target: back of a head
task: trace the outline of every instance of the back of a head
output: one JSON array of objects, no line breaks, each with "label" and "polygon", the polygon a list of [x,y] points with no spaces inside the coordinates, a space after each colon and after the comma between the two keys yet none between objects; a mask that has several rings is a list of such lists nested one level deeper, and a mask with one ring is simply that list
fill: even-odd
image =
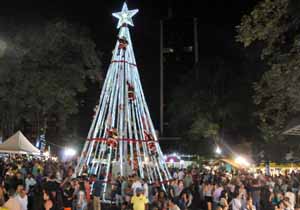
[{"label": "back of a head", "polygon": [[16,192],[15,189],[11,188],[8,190],[8,193],[9,197],[14,197]]},{"label": "back of a head", "polygon": [[287,187],[287,192],[292,192],[292,187],[290,186]]},{"label": "back of a head", "polygon": [[174,198],[170,197],[169,200],[169,202],[173,203],[171,204],[176,204],[176,200]]}]

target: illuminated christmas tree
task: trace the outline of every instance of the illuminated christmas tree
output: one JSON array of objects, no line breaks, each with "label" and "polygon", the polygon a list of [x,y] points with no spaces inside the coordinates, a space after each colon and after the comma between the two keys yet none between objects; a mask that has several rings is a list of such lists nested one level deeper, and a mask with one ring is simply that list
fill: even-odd
[{"label": "illuminated christmas tree", "polygon": [[125,2],[121,12],[113,13],[114,17],[118,18],[118,23],[117,27],[119,31],[111,62],[104,83],[100,97],[99,103],[96,107],[93,121],[89,131],[88,138],[82,151],[76,171],[80,176],[86,168],[89,174],[96,174],[99,178],[103,177],[104,188],[103,199],[107,199],[105,193],[111,190],[109,188],[112,178],[118,174],[125,176],[132,174],[137,174],[138,176],[147,180],[149,184],[156,183],[160,183],[163,188],[171,178],[160,147],[157,138],[142,88],[139,74],[135,59],[132,43],[128,26],[133,26],[132,18],[138,11],[137,9],[129,11]]}]

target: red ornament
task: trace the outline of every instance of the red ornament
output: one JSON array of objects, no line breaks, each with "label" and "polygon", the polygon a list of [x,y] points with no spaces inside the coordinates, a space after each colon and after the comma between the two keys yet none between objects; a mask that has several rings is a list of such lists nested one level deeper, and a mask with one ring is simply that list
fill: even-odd
[{"label": "red ornament", "polygon": [[108,130],[108,137],[107,144],[110,146],[112,146],[112,148],[116,148],[118,144],[118,139],[117,141],[118,135],[116,128],[112,128]]},{"label": "red ornament", "polygon": [[131,100],[135,100],[135,90],[134,86],[127,81],[128,91],[128,99]]},{"label": "red ornament", "polygon": [[128,42],[125,37],[120,37],[119,40],[119,44],[118,49],[126,49],[126,48],[128,44]]},{"label": "red ornament", "polygon": [[145,140],[150,141],[154,141],[154,138],[152,134],[147,131],[144,131],[145,139]]},{"label": "red ornament", "polygon": [[107,142],[108,146],[111,146],[112,148],[116,148],[118,144],[118,141],[117,140],[113,138],[109,138]]},{"label": "red ornament", "polygon": [[152,154],[156,153],[156,147],[154,142],[148,142],[147,145],[150,152]]},{"label": "red ornament", "polygon": [[112,128],[108,130],[108,138],[114,138],[114,139],[118,138],[118,133],[116,129],[117,128]]}]

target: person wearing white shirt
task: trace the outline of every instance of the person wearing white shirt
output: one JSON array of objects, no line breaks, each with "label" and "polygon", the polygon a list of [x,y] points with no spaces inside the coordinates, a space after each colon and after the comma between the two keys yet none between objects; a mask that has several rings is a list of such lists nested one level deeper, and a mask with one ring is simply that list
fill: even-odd
[{"label": "person wearing white shirt", "polygon": [[174,171],[173,176],[174,179],[177,179],[178,178],[178,174],[177,171]]},{"label": "person wearing white shirt", "polygon": [[235,197],[231,202],[231,209],[234,210],[241,210],[242,208],[242,203],[240,197],[240,196],[237,192]]},{"label": "person wearing white shirt", "polygon": [[145,193],[143,193],[146,198],[148,199],[149,197],[149,189],[147,188],[149,188],[147,183],[146,180],[143,180],[143,187],[142,185],[144,192]]},{"label": "person wearing white shirt", "polygon": [[21,185],[20,184],[17,188],[17,192],[16,199],[19,203],[21,207],[21,210],[27,210],[28,208],[27,209],[28,203],[28,198],[25,191],[23,186]]},{"label": "person wearing white shirt", "polygon": [[288,197],[289,198],[289,202],[290,202],[292,208],[294,208],[296,203],[296,197],[294,193],[293,193],[291,188],[289,186],[286,193],[285,192],[285,197]]},{"label": "person wearing white shirt", "polygon": [[134,182],[132,184],[131,189],[133,190],[133,194],[136,195],[136,189],[138,188],[142,188],[142,183],[139,181],[137,176],[135,176]]},{"label": "person wearing white shirt", "polygon": [[29,192],[30,188],[31,187],[35,185],[36,184],[36,180],[33,178],[32,174],[28,174],[27,178],[25,180],[25,187],[27,194]]},{"label": "person wearing white shirt", "polygon": [[178,178],[179,180],[183,180],[185,175],[184,171],[182,170],[180,170],[178,174]]}]

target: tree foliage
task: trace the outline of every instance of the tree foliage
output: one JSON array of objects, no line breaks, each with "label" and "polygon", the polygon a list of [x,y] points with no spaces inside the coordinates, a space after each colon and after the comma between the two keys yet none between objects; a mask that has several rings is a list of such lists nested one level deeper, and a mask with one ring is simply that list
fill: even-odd
[{"label": "tree foliage", "polygon": [[26,124],[34,126],[38,129],[46,127],[49,120],[54,118],[64,126],[67,118],[78,111],[78,93],[86,91],[85,83],[87,79],[95,80],[99,80],[101,77],[100,71],[101,63],[96,52],[96,47],[87,30],[80,26],[72,24],[63,20],[50,21],[37,25],[22,25],[17,29],[11,30],[3,41],[5,45],[3,49],[3,54],[0,60],[0,89],[1,127],[5,135],[10,135],[14,130],[19,129]]},{"label": "tree foliage", "polygon": [[265,140],[270,140],[278,138],[281,133],[288,123],[291,117],[299,113],[300,109],[299,85],[300,75],[300,63],[299,59],[300,53],[300,33],[299,29],[300,23],[300,5],[299,1],[287,0],[264,0],[256,5],[250,14],[243,17],[241,23],[237,28],[237,41],[243,43],[245,47],[253,45],[259,45],[261,52],[261,59],[264,61],[268,68],[259,81],[254,84],[255,93],[254,97],[254,101],[258,108],[258,115],[260,119],[260,127],[264,134]]},{"label": "tree foliage", "polygon": [[[252,115],[254,105],[251,100],[251,84],[253,79],[242,66],[242,62],[237,63],[234,57],[222,57],[217,56],[209,58],[202,59],[198,65],[188,74],[184,78],[181,84],[177,86],[172,95],[170,104],[168,108],[169,118],[169,132],[173,135],[181,136],[187,144],[187,150],[204,154],[212,151],[210,147],[219,141],[224,138],[226,142],[233,139],[233,143],[242,138],[252,138],[255,128],[255,121]],[[199,73],[199,80],[195,79],[194,73],[196,69]]]}]

